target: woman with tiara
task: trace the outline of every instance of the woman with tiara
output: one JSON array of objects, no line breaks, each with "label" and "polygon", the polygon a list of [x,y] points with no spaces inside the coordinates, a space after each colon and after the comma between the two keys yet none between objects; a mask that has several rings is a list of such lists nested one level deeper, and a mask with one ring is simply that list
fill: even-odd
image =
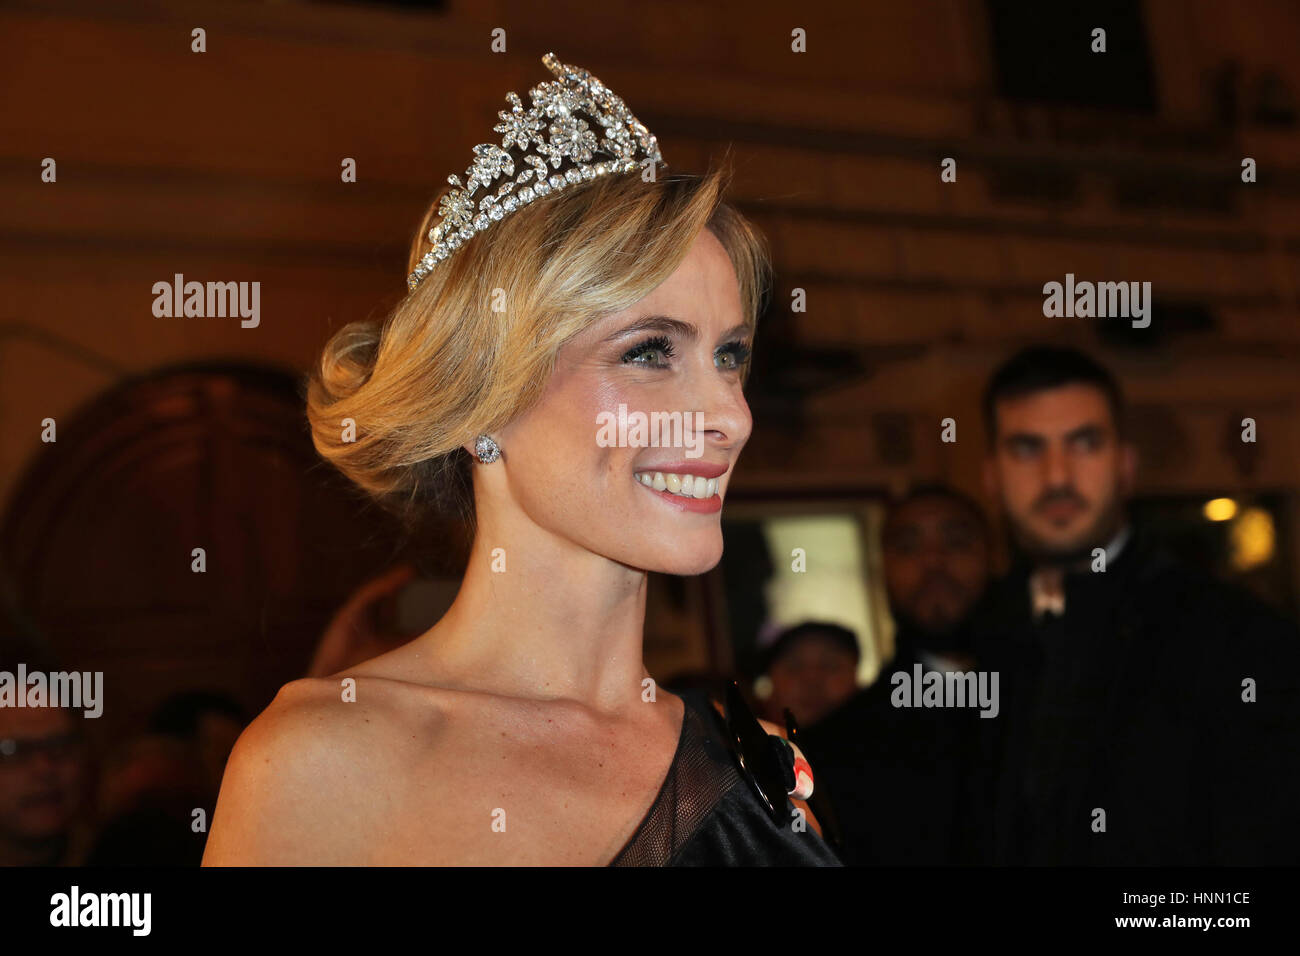
[{"label": "woman with tiara", "polygon": [[[475,146],[473,163],[427,212],[411,254],[409,292],[380,326],[354,322],[330,339],[310,384],[307,412],[319,453],[382,503],[415,522],[426,508],[462,508],[473,518],[474,540],[461,587],[447,614],[419,638],[331,677],[290,682],[241,737],[228,763],[205,854],[204,865],[837,865],[808,806],[812,771],[776,726],[756,722],[733,691],[724,703],[656,688],[642,661],[647,572],[697,576],[722,557],[720,510],[752,424],[743,389],[757,315],[770,278],[765,242],[721,197],[726,173],[666,175],[657,140],[597,78],[548,54],[543,61],[556,78],[530,90],[531,106],[511,92],[495,128],[501,143]],[[670,442],[612,422],[659,422]]]}]

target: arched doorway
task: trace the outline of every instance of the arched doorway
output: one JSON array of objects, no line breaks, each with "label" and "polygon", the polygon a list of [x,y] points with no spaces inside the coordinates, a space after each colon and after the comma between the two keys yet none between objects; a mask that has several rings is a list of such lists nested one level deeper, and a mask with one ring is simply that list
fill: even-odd
[{"label": "arched doorway", "polygon": [[[360,582],[417,548],[422,571],[456,575],[460,552],[453,543],[431,552],[405,537],[392,518],[362,499],[312,448],[307,428],[300,379],[282,370],[227,364],[203,364],[163,370],[115,387],[58,427],[57,442],[45,445],[20,482],[3,523],[3,562],[9,588],[62,669],[104,672],[104,712],[91,732],[111,740],[138,729],[158,701],[175,692],[196,688],[225,689],[256,714],[282,684],[301,675],[329,618]],[[193,571],[195,548],[203,548],[206,571]],[[442,542],[458,541],[457,529],[445,529]]]}]

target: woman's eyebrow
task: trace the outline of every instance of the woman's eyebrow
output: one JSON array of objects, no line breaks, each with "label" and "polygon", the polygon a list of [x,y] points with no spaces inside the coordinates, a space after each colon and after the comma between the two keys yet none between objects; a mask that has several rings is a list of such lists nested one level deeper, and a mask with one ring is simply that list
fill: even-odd
[{"label": "woman's eyebrow", "polygon": [[691,341],[697,340],[699,333],[697,327],[691,323],[662,314],[654,314],[644,316],[617,330],[607,337],[605,341],[611,341],[631,335],[649,332],[669,333]]},{"label": "woman's eyebrow", "polygon": [[[662,314],[653,314],[642,317],[610,334],[606,339],[607,342],[632,335],[650,332],[656,332],[672,334],[691,342],[696,341],[699,337],[699,329],[694,324]],[[744,336],[749,333],[749,327],[743,322],[723,332],[719,340],[727,340]]]}]

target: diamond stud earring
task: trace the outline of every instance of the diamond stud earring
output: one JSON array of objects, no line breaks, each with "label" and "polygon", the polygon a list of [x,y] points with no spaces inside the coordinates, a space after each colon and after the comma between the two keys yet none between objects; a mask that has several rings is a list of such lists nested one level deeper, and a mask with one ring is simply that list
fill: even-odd
[{"label": "diamond stud earring", "polygon": [[485,464],[491,464],[500,458],[500,448],[490,436],[484,434],[478,436],[475,443],[475,453],[480,463]]}]

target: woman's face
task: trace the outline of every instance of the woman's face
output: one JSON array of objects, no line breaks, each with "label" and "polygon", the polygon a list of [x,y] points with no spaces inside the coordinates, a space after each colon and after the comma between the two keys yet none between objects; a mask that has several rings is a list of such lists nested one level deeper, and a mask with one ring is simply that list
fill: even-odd
[{"label": "woman's face", "polygon": [[752,419],[741,388],[741,371],[748,361],[751,335],[744,324],[737,277],[722,243],[706,228],[674,274],[631,308],[598,320],[559,350],[554,372],[538,404],[498,434],[502,460],[506,491],[533,523],[564,542],[636,568],[692,576],[711,569],[722,556],[720,512],[737,458],[750,434]]}]

